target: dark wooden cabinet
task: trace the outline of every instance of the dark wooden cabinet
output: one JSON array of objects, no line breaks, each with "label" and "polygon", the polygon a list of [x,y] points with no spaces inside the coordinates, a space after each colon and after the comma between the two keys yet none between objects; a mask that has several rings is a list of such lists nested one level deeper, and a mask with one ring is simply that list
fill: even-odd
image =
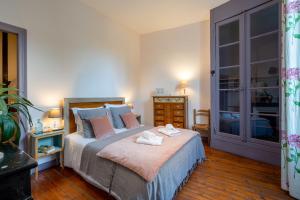
[{"label": "dark wooden cabinet", "polygon": [[188,97],[186,96],[153,96],[154,119],[154,126],[163,126],[167,124],[173,124],[174,127],[181,128],[187,128],[188,124],[188,115],[187,111]]},{"label": "dark wooden cabinet", "polygon": [[0,152],[4,152],[4,158],[0,160],[0,200],[27,200],[32,199],[31,192],[31,181],[30,170],[38,165],[37,164],[34,159],[24,152],[7,144],[5,145],[0,144]]},{"label": "dark wooden cabinet", "polygon": [[280,165],[280,160],[280,71],[281,59],[280,61],[281,48],[280,44],[281,26],[281,4],[279,0],[254,0],[248,1],[232,0],[211,11],[211,64],[212,75],[211,78],[211,104],[212,116],[211,121],[212,129],[212,147],[269,163]]}]

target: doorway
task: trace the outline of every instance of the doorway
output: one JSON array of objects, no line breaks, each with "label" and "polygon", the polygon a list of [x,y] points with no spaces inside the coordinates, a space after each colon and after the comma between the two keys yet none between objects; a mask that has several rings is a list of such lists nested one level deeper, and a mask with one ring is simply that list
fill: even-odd
[{"label": "doorway", "polygon": [[[26,51],[27,47],[26,48],[27,33],[25,29],[8,24],[0,22],[0,83],[5,86],[14,87],[18,89],[18,94],[24,97],[27,97],[27,73],[26,65],[27,61],[26,59],[27,55]],[[22,131],[19,146],[23,150],[26,142],[25,138],[26,134],[25,135],[26,129],[23,133],[23,129]]]}]

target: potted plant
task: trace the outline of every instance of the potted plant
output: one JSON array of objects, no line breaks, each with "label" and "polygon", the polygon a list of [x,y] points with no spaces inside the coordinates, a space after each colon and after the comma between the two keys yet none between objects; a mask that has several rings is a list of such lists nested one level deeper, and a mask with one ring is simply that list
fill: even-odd
[{"label": "potted plant", "polygon": [[31,116],[29,112],[28,108],[31,107],[38,110],[30,101],[23,97],[17,94],[17,89],[13,87],[7,87],[2,84],[2,88],[0,85],[0,142],[4,143],[8,143],[14,146],[18,145],[21,133],[21,125],[25,130],[27,123],[31,128],[33,124]]}]

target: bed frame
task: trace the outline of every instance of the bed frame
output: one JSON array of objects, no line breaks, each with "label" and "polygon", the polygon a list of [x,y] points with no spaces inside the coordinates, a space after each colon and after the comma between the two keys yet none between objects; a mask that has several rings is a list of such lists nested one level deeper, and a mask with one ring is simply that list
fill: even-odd
[{"label": "bed frame", "polygon": [[71,109],[76,107],[77,108],[93,108],[102,106],[105,104],[124,104],[125,102],[125,98],[123,97],[113,97],[111,98],[65,98],[64,101],[64,126],[65,134],[76,132],[76,128],[75,119],[73,113]]}]

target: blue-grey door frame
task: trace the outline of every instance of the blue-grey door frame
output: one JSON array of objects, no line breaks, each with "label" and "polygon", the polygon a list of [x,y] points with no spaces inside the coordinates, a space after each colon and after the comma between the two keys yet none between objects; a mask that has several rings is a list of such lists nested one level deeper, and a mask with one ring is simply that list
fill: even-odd
[{"label": "blue-grey door frame", "polygon": [[[210,14],[211,46],[211,116],[211,136],[212,140],[211,143],[212,147],[229,152],[276,165],[280,165],[281,154],[280,153],[280,145],[269,142],[257,141],[251,138],[251,142],[245,133],[249,131],[246,123],[241,121],[241,132],[243,133],[243,137],[239,139],[235,138],[229,135],[224,135],[218,131],[219,123],[219,104],[217,92],[218,90],[218,62],[217,37],[217,25],[222,23],[224,21],[230,21],[230,18],[244,18],[242,24],[246,29],[247,25],[247,17],[245,13],[260,6],[264,7],[266,4],[280,3],[280,0],[253,0],[249,1],[239,0],[232,0],[212,10]],[[245,98],[250,95],[246,95],[245,84],[241,85],[242,100],[246,102],[250,101]],[[241,61],[240,64],[240,70],[245,74],[248,64]],[[245,118],[249,112],[247,108],[243,108],[246,109],[241,117]],[[247,52],[245,47],[241,55],[247,58]],[[247,79],[243,76],[239,78],[245,80]],[[245,41],[240,42],[246,44]],[[244,40],[247,40],[246,35]]]},{"label": "blue-grey door frame", "polygon": [[[24,96],[22,97],[27,97],[27,32],[25,29],[15,26],[6,23],[0,22],[0,31],[16,34],[18,39],[17,41],[18,47],[18,58],[17,62],[18,66],[17,80],[17,84],[19,91],[19,95]],[[24,150],[26,145],[26,140],[24,137],[26,134],[27,130],[24,130],[24,133],[22,130],[21,134],[21,138],[19,147]]]}]

